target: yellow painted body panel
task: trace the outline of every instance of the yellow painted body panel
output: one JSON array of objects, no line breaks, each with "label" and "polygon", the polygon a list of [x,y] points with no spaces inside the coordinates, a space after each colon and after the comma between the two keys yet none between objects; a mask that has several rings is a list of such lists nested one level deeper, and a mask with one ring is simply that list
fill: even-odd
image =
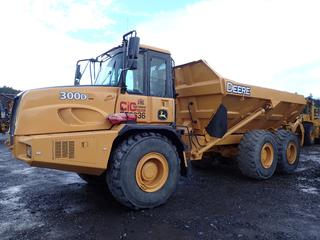
[{"label": "yellow painted body panel", "polygon": [[[98,175],[105,171],[107,165],[113,142],[122,126],[118,126],[110,130],[81,132],[73,133],[63,133],[26,136],[16,136],[14,140],[14,146],[13,150],[15,157],[22,160],[33,166],[38,166],[71,171],[82,173]],[[28,145],[32,147],[32,157],[27,157],[27,147]]]},{"label": "yellow painted body panel", "polygon": [[140,47],[143,48],[159,52],[163,53],[170,54],[170,51],[166,50],[167,49],[163,49],[156,47],[152,46],[143,44],[140,44]]},{"label": "yellow painted body panel", "polygon": [[[23,94],[17,114],[16,128],[15,135],[27,135],[40,134],[61,133],[83,131],[109,129],[112,125],[106,121],[106,116],[114,112],[117,97],[119,88],[105,87],[83,86],[85,87],[58,87],[41,89],[29,90]],[[76,93],[84,94],[87,99],[80,100],[68,99],[60,100],[62,92],[75,94]]]},{"label": "yellow painted body panel", "polygon": [[[176,120],[178,125],[186,126],[198,136],[196,140],[193,135],[193,147],[191,159],[201,159],[203,150],[207,151],[207,144],[215,143],[211,146],[238,144],[245,132],[255,129],[274,130],[297,120],[306,103],[304,96],[287,92],[243,84],[224,78],[213,70],[206,62],[200,60],[179,66],[174,68],[176,91],[178,96],[176,100]],[[221,139],[215,139],[209,136],[205,129],[221,104],[225,106],[227,110],[227,130],[235,129],[231,135],[227,135]],[[193,119],[193,123],[190,117],[189,108]],[[189,139],[184,137],[185,142]]]},{"label": "yellow painted body panel", "polygon": [[[199,61],[175,67],[175,72],[176,90],[178,95],[177,100],[177,123],[184,124],[190,121],[188,106],[189,102],[193,102],[191,108],[192,116],[197,123],[193,125],[195,130],[202,135],[209,121],[222,103],[228,110],[228,128],[230,128],[243,119],[244,117],[253,112],[258,108],[270,105],[271,110],[262,115],[238,131],[242,133],[252,129],[264,129],[277,128],[283,125],[284,122],[294,122],[301,112],[306,102],[304,96],[281,91],[238,83],[224,78],[218,74],[203,61]],[[250,95],[238,94],[227,92],[226,87],[228,82],[236,85],[246,87],[250,87],[251,91]]]},{"label": "yellow painted body panel", "polygon": [[[149,96],[136,95],[132,95],[125,93],[127,94],[120,94],[118,100],[116,107],[116,112],[122,112],[135,113],[137,116],[137,123],[160,124],[166,124],[174,122],[175,105],[174,99],[170,98],[153,97]],[[158,118],[158,111],[165,110],[168,112],[168,116],[165,121]]]},{"label": "yellow painted body panel", "polygon": [[[120,88],[116,87],[83,86],[77,87],[71,87],[60,87],[37,89],[28,91],[23,94],[16,114],[16,127],[14,137],[14,144],[13,148],[15,157],[26,162],[31,165],[98,175],[105,171],[113,143],[123,125],[113,126],[107,119],[109,114],[124,112],[137,114],[137,123],[150,124],[168,124],[174,121],[174,99],[148,96],[125,94],[120,93]],[[157,112],[162,110],[166,110],[169,114],[165,120],[160,120]],[[27,145],[32,146],[32,157],[27,157]],[[61,156],[56,157],[55,151],[61,151]],[[67,153],[70,149],[74,152],[71,157]],[[80,96],[84,96],[82,100]]]}]

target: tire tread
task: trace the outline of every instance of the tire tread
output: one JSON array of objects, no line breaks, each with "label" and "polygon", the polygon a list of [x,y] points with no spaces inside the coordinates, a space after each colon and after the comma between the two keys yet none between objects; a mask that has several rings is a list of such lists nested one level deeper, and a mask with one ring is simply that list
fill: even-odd
[{"label": "tire tread", "polygon": [[171,145],[177,157],[178,155],[177,150],[174,144],[172,144],[170,140],[166,137],[158,133],[150,132],[143,132],[130,136],[119,144],[113,152],[108,164],[109,168],[107,175],[107,181],[110,191],[116,200],[117,200],[122,204],[132,209],[138,209],[140,208],[131,203],[124,193],[122,184],[120,178],[121,162],[123,158],[130,150],[134,146],[146,138],[154,137],[159,138]]},{"label": "tire tread", "polygon": [[[247,176],[251,178],[262,180],[260,179],[264,179],[268,178],[266,177],[261,174],[257,165],[257,159],[256,161],[257,155],[257,143],[261,137],[265,136],[266,135],[270,135],[273,139],[273,136],[271,132],[264,130],[253,130],[244,134],[244,135],[239,145],[239,148],[238,163],[240,171],[246,176]],[[275,150],[275,155],[277,150],[275,145]]]}]

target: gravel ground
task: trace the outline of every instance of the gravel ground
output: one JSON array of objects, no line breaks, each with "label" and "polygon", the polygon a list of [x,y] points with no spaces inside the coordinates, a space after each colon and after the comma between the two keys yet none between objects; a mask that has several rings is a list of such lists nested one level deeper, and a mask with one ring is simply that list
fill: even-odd
[{"label": "gravel ground", "polygon": [[234,164],[219,164],[206,170],[192,169],[189,178],[182,177],[177,190],[167,204],[152,210],[134,211],[126,209],[112,199],[102,187],[90,187],[75,174],[53,170],[29,167],[24,163],[13,159],[9,151],[4,145],[0,144],[0,239],[144,239],[320,239],[320,146],[305,147],[302,151],[300,165],[295,174],[289,175],[275,175],[272,179],[265,181],[256,181],[243,177]]}]

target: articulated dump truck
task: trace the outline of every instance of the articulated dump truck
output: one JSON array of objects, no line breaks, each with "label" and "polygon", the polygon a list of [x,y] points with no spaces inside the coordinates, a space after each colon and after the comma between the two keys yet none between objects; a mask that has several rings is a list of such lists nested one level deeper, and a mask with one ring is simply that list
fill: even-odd
[{"label": "articulated dump truck", "polygon": [[303,122],[302,122],[304,129],[304,145],[308,146],[313,144],[316,142],[320,143],[319,142],[320,138],[320,106],[315,103],[319,104],[319,100],[311,99],[313,98],[309,97],[307,99],[307,103],[305,107],[301,116]]},{"label": "articulated dump truck", "polygon": [[12,105],[13,103],[14,95],[12,94],[8,94],[0,93],[0,134],[6,134],[9,128],[10,118]]},{"label": "articulated dump truck", "polygon": [[[190,161],[203,161],[217,154],[230,157],[236,157],[240,170],[245,176],[256,179],[269,179],[276,170],[283,173],[292,173],[297,167],[299,160],[299,151],[304,135],[300,114],[306,103],[304,96],[238,83],[224,78],[218,74],[205,62],[201,60],[174,67],[169,51],[140,44],[135,31],[131,31],[123,36],[122,44],[94,58],[79,60],[76,66],[74,86],[45,88],[26,91],[15,98],[10,128],[10,141],[15,157],[33,166],[57,169],[75,172],[83,179],[91,184],[98,183],[109,189],[114,198],[127,207],[135,209],[152,208],[165,203],[175,190],[180,175],[186,175]],[[88,76],[89,85],[84,81]]]}]

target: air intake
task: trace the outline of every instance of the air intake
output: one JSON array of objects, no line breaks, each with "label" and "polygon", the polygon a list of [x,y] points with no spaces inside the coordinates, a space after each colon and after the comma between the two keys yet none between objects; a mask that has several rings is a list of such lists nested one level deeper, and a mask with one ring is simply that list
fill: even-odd
[{"label": "air intake", "polygon": [[64,158],[74,159],[75,155],[75,142],[73,141],[57,141],[54,143],[54,147],[55,159],[66,159]]}]

